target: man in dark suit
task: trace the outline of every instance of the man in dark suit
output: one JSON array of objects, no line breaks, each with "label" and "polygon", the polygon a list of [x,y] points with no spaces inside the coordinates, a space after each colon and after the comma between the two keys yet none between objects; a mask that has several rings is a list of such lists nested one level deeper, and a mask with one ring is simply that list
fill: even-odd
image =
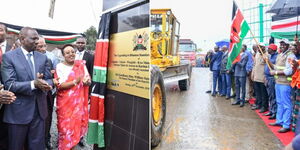
[{"label": "man in dark suit", "polygon": [[[10,104],[14,102],[16,98],[14,94],[14,93],[4,90],[2,90],[0,91],[0,119],[1,117],[0,124],[0,149],[3,150],[7,150],[8,148],[8,138],[7,125],[3,122],[2,122],[4,110],[4,104]],[[2,86],[1,86],[1,89],[4,87]]]},{"label": "man in dark suit", "polygon": [[[85,49],[86,43],[86,39],[83,37],[79,37],[78,39],[77,37],[76,44],[76,49],[77,47],[76,55],[75,59],[78,60],[85,60],[86,62],[86,66],[89,73],[92,78],[93,74],[93,68],[94,60],[94,56],[86,51]],[[80,146],[84,146],[83,138],[81,138],[79,144]],[[91,86],[89,89],[89,93],[91,93]]]},{"label": "man in dark suit", "polygon": [[[4,106],[2,107],[0,106],[1,107],[0,110],[0,149],[3,150],[4,150],[8,148],[7,143],[8,145],[8,138],[7,125],[1,120],[3,120],[4,110]],[[0,65],[1,67],[2,55],[3,54],[11,49],[11,44],[10,46],[6,40],[7,31],[7,27],[3,24],[0,24]],[[0,105],[4,104],[6,103],[0,101]],[[0,80],[2,83],[1,75],[0,73]]]},{"label": "man in dark suit", "polygon": [[217,92],[216,91],[216,87],[218,84],[218,91],[220,95],[222,85],[221,80],[220,72],[222,59],[223,52],[219,50],[219,47],[217,46],[215,46],[214,49],[215,52],[212,57],[210,64],[210,69],[213,73],[213,89],[212,96],[216,96]]},{"label": "man in dark suit", "polygon": [[46,97],[47,91],[51,90],[53,83],[49,65],[47,62],[47,56],[35,51],[39,39],[37,31],[35,29],[28,27],[21,28],[20,35],[21,47],[4,54],[3,56],[1,72],[5,89],[10,89],[17,97],[15,101],[9,105],[5,106],[3,122],[4,121],[8,126],[9,150],[22,150],[26,141],[27,149],[34,150],[44,150],[45,148],[44,134],[45,130],[45,119],[47,116],[47,104]]},{"label": "man in dark suit", "polygon": [[246,69],[246,65],[248,61],[248,55],[245,53],[246,49],[245,47],[242,47],[240,55],[241,58],[239,62],[238,62],[233,66],[234,70],[235,86],[236,95],[235,102],[232,103],[232,105],[240,105],[240,107],[243,107],[245,102],[246,86],[246,77],[247,73]]},{"label": "man in dark suit", "polygon": [[85,60],[86,62],[86,66],[89,73],[92,78],[93,68],[94,60],[94,56],[85,50],[86,43],[86,39],[83,37],[79,37],[78,39],[77,37],[76,44],[77,50],[76,54],[76,58],[74,59],[79,60]]}]

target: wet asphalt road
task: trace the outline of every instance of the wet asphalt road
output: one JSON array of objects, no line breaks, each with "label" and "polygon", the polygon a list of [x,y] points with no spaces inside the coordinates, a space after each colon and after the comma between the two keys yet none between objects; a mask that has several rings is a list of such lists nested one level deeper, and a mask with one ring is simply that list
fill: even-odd
[{"label": "wet asphalt road", "polygon": [[279,150],[284,147],[281,143],[266,126],[256,113],[250,109],[249,103],[242,108],[238,106],[232,106],[230,101],[222,97],[212,97],[204,92],[208,89],[209,73],[209,68],[193,68],[191,86],[189,90],[184,92],[180,92],[176,83],[171,83],[166,85],[167,97],[167,109],[166,120],[163,132],[163,137],[162,141],[158,147],[154,148],[154,150]]}]

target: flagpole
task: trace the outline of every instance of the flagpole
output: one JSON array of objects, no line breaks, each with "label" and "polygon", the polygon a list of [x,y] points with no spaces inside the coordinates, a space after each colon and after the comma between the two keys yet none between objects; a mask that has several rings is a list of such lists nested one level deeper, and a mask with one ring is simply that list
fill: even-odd
[{"label": "flagpole", "polygon": [[267,62],[264,56],[264,54],[260,46],[253,33],[251,29],[249,27],[249,30],[258,47],[260,52],[263,56],[264,61],[266,62],[269,69],[269,70],[273,70],[270,65],[268,60]]}]

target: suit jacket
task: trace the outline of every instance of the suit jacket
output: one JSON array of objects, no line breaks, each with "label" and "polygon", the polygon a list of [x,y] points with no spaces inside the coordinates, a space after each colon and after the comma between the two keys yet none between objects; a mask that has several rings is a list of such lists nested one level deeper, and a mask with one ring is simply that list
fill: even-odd
[{"label": "suit jacket", "polygon": [[226,68],[228,59],[228,52],[224,52],[226,53],[223,53],[222,57],[221,68],[220,72],[223,73],[227,73],[225,72],[229,69]]},{"label": "suit jacket", "polygon": [[211,71],[219,71],[221,68],[222,57],[223,53],[222,51],[219,51],[213,54],[210,64],[211,62]]},{"label": "suit jacket", "polygon": [[[6,41],[6,46],[5,53],[10,51],[12,47],[13,46],[9,45]],[[0,82],[3,83],[2,77],[0,73]],[[0,69],[1,67],[1,63],[3,62],[0,62]]]},{"label": "suit jacket", "polygon": [[86,51],[84,51],[84,55],[83,55],[82,59],[86,61],[86,66],[89,73],[92,79],[93,74],[93,70],[94,60],[94,56]]},{"label": "suit jacket", "polygon": [[12,46],[7,43],[5,52],[7,52],[11,50]]},{"label": "suit jacket", "polygon": [[[39,112],[41,118],[44,119],[47,117],[47,105],[46,98],[47,92],[44,92],[39,89],[31,90],[31,81],[35,80],[29,68],[30,68],[26,58],[20,47],[15,50],[11,51],[4,54],[3,57],[1,72],[4,85],[5,89],[7,89],[11,86],[10,91],[14,93],[17,97],[14,103],[5,106],[4,118],[3,121],[7,123],[14,124],[28,124],[33,119],[35,110],[37,108]],[[47,63],[47,58],[45,55],[35,51],[33,55],[35,71],[44,74],[43,79],[51,85],[53,85],[52,78],[50,71],[49,63]]]},{"label": "suit jacket", "polygon": [[246,77],[247,73],[246,69],[246,65],[248,61],[248,57],[246,53],[244,52],[245,53],[241,54],[241,60],[235,64],[234,76],[239,77]]}]

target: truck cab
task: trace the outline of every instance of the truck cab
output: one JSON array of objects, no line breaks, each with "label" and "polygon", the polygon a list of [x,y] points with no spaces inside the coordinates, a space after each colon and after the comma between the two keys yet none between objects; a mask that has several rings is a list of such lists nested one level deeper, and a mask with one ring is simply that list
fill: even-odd
[{"label": "truck cab", "polygon": [[196,66],[196,55],[197,45],[190,39],[180,39],[179,44],[179,51],[180,59],[181,63],[191,63],[193,67]]}]

